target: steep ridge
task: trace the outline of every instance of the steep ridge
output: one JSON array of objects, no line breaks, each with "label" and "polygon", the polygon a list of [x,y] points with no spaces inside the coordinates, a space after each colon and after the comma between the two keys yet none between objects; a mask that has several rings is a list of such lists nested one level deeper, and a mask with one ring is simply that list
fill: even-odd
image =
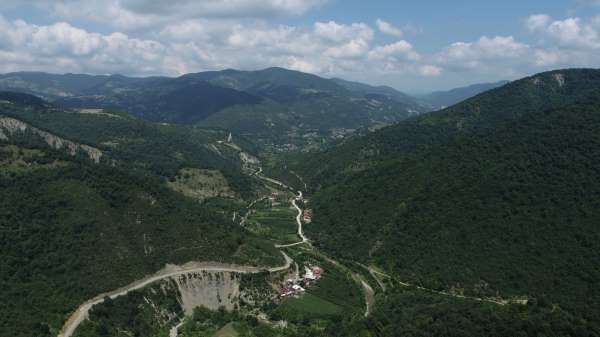
[{"label": "steep ridge", "polygon": [[596,324],[600,313],[597,289],[600,276],[594,257],[600,252],[599,237],[598,173],[600,169],[600,70],[562,70],[533,76],[488,92],[448,109],[418,117],[364,137],[352,140],[323,154],[303,159],[301,175],[312,177],[313,186],[321,186],[310,200],[314,212],[313,225],[307,235],[315,239],[314,245],[335,256],[361,260],[378,266],[402,278],[429,288],[469,295],[487,295],[502,294],[548,300]]},{"label": "steep ridge", "polygon": [[81,152],[85,154],[89,159],[98,164],[102,158],[103,154],[101,150],[90,146],[73,142],[33,127],[28,124],[16,119],[7,117],[2,117],[0,114],[0,140],[9,141],[14,136],[24,137],[26,133],[30,133],[43,139],[44,142],[53,149],[60,150],[64,149],[71,155],[76,155]]},{"label": "steep ridge", "polygon": [[312,154],[302,157],[296,164],[296,171],[306,179],[313,182],[308,184],[317,187],[328,182],[335,182],[339,174],[358,172],[378,163],[409,153],[446,143],[460,136],[467,136],[473,132],[486,130],[504,123],[518,120],[529,113],[561,108],[580,102],[594,101],[597,97],[600,89],[600,70],[586,69],[567,69],[543,73],[525,78],[481,94],[449,108],[415,117],[365,136],[346,139],[340,146],[334,147],[322,153]]}]

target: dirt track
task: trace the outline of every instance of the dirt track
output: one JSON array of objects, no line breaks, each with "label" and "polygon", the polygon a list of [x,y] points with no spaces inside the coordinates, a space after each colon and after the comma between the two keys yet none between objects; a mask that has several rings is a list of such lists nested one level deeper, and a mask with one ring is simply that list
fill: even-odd
[{"label": "dirt track", "polygon": [[[296,222],[298,227],[297,233],[298,235],[301,239],[301,241],[295,243],[282,245],[274,245],[278,248],[284,248],[296,246],[302,244],[309,243],[309,242],[308,238],[304,235],[303,230],[301,217],[303,212],[301,208],[297,206],[296,201],[296,199],[292,199],[292,203],[293,207],[295,207],[298,213],[296,217]],[[302,192],[299,191],[299,193],[298,198],[302,198]]]},{"label": "dirt track", "polygon": [[103,302],[106,297],[113,299],[127,294],[132,291],[140,289],[150,284],[158,281],[188,273],[208,271],[245,273],[246,274],[257,273],[267,271],[272,273],[282,271],[288,269],[293,261],[289,256],[282,252],[285,259],[285,264],[278,267],[266,268],[260,267],[231,265],[219,263],[207,262],[194,262],[186,264],[182,266],[168,265],[163,269],[155,274],[134,282],[127,286],[110,292],[101,294],[88,301],[81,305],[77,309],[68,319],[63,326],[58,337],[71,337],[79,325],[88,317],[90,309],[95,305]]}]

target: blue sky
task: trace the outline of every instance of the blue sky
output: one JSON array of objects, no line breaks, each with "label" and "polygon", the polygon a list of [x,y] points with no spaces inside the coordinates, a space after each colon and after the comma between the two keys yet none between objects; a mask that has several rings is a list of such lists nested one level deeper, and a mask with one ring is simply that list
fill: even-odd
[{"label": "blue sky", "polygon": [[569,67],[600,67],[600,0],[442,1],[272,0],[171,0],[167,2],[146,0],[4,0],[0,15],[0,72],[24,70],[102,74],[119,73],[138,76],[155,75],[177,76],[184,73],[226,68],[251,69],[280,66],[330,77],[339,77],[375,84],[387,84],[408,92],[418,92],[507,79],[511,80],[545,70]]},{"label": "blue sky", "polygon": [[489,35],[500,34],[520,34],[522,30],[519,21],[535,13],[545,13],[556,16],[565,16],[571,6],[565,6],[566,1],[516,1],[512,0],[498,1],[467,1],[463,0],[449,1],[438,0],[400,1],[389,1],[380,0],[370,1],[367,7],[365,1],[355,0],[333,0],[319,10],[312,11],[304,17],[297,19],[297,23],[304,23],[333,20],[344,23],[359,22],[374,22],[379,18],[400,26],[411,24],[422,30],[416,42],[424,48],[434,50],[445,44],[461,40],[471,40],[479,37],[484,33]]}]

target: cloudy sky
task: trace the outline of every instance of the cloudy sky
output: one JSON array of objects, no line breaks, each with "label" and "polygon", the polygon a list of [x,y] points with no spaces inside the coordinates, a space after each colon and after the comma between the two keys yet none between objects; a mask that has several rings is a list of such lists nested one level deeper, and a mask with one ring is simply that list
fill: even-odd
[{"label": "cloudy sky", "polygon": [[493,1],[471,0],[392,0],[94,0],[0,0],[0,72],[35,70],[57,73],[73,73],[177,76],[185,73],[230,68],[250,70],[278,66],[314,73],[326,77],[339,77],[376,84],[387,84],[408,92],[416,92],[454,87],[473,83],[512,79],[550,69],[569,67],[600,67],[600,0],[515,0]]}]

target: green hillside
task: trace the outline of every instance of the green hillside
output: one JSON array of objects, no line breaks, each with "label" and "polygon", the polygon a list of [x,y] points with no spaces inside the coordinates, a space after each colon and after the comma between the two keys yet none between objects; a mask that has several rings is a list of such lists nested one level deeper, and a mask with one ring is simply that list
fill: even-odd
[{"label": "green hillside", "polygon": [[[0,241],[0,336],[55,336],[69,313],[86,300],[100,293],[118,288],[159,270],[167,263],[183,263],[191,261],[223,261],[255,265],[280,265],[281,257],[271,244],[243,230],[231,220],[231,215],[243,205],[237,198],[208,198],[201,203],[169,189],[165,181],[181,167],[211,168],[223,173],[232,188],[242,195],[251,193],[253,187],[241,172],[241,164],[221,151],[202,150],[216,138],[226,137],[219,131],[151,125],[123,114],[107,112],[103,115],[61,110],[28,95],[1,93],[0,99]],[[102,152],[98,165],[87,157],[86,146],[93,146],[89,153]],[[71,152],[71,146],[76,146],[78,150]]]},{"label": "green hillside", "polygon": [[[94,110],[60,109],[39,100],[35,106],[24,98],[35,99],[31,96],[25,95],[18,101],[13,98],[14,93],[0,93],[0,100],[8,100],[13,104],[0,104],[0,115],[14,117],[57,135],[96,147],[116,162],[114,164],[128,170],[136,170],[140,174],[150,174],[166,179],[173,180],[181,170],[186,168],[215,169],[223,173],[234,190],[244,197],[249,196],[252,192],[251,180],[241,171],[242,163],[237,152],[227,147],[219,145],[218,141],[225,140],[229,134],[222,130],[179,125],[152,124],[126,114],[108,110]],[[255,146],[242,138],[236,137],[235,141],[247,151],[252,153],[256,151]]]},{"label": "green hillside", "polygon": [[268,256],[279,256],[269,246],[241,231],[231,220],[232,209],[226,203],[209,202],[200,206],[195,202],[169,190],[153,179],[139,177],[105,165],[95,165],[32,144],[14,146],[1,142],[0,147],[2,173],[0,177],[0,280],[2,288],[0,304],[0,336],[44,336],[48,325],[54,335],[62,324],[67,314],[81,303],[99,293],[117,288],[163,267],[165,263],[181,263],[193,260],[233,261],[256,263],[279,263]]},{"label": "green hillside", "polygon": [[600,70],[575,69],[542,73],[514,82],[479,95],[449,108],[421,115],[362,137],[352,137],[344,140],[342,145],[320,154],[314,154],[304,157],[296,165],[297,171],[302,172],[302,176],[313,180],[312,187],[335,182],[340,173],[348,173],[357,172],[383,161],[395,158],[400,155],[419,150],[426,150],[432,146],[446,143],[462,135],[469,135],[475,130],[485,130],[510,121],[517,121],[528,113],[537,112],[569,106],[580,102],[595,101],[600,91]]},{"label": "green hillside", "polygon": [[307,232],[318,247],[335,255],[374,264],[409,282],[433,289],[457,292],[473,296],[486,296],[542,298],[581,315],[597,325],[600,314],[600,271],[597,261],[600,251],[599,175],[600,165],[600,70],[566,70],[537,75],[486,93],[448,109],[422,116],[347,143],[326,153],[304,161],[302,174],[313,179],[314,186],[322,186],[310,200],[315,216]]}]

